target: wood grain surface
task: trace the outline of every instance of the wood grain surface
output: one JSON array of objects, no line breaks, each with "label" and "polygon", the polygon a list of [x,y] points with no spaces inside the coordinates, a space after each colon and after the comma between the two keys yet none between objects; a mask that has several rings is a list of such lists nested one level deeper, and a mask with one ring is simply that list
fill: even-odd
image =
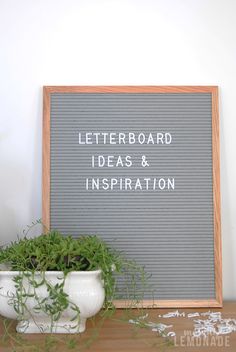
[{"label": "wood grain surface", "polygon": [[212,153],[213,175],[213,191],[214,213],[214,247],[215,269],[215,275],[216,297],[216,301],[219,302],[219,305],[222,305],[222,255],[221,232],[221,208],[220,175],[220,144],[219,121],[218,93],[218,88],[216,87],[212,89]]},{"label": "wood grain surface", "polygon": [[[149,320],[153,322],[160,322],[169,325],[174,325],[167,331],[174,331],[176,334],[176,338],[171,340],[171,344],[169,344],[162,338],[157,336],[157,333],[153,332],[149,329],[139,328],[135,329],[133,325],[128,323],[125,315],[124,310],[118,310],[114,317],[107,319],[97,331],[97,335],[89,348],[84,349],[84,351],[99,352],[152,352],[156,351],[171,352],[189,352],[193,351],[216,352],[236,352],[236,332],[226,335],[221,335],[221,340],[217,340],[215,336],[208,340],[208,346],[206,345],[207,340],[203,338],[192,340],[186,337],[193,331],[193,320],[185,317],[173,318],[159,318],[158,315],[163,315],[171,310],[163,309],[152,310],[146,309],[145,312],[149,314]],[[223,318],[232,318],[236,319],[236,302],[225,302],[222,309],[213,309],[210,311],[221,311]],[[5,340],[5,344],[2,339],[5,333],[3,325],[3,319],[0,318],[0,334],[1,338],[0,347],[0,352],[13,352],[14,341]],[[39,347],[42,346],[45,339],[45,335],[29,334],[23,336],[26,341]],[[64,352],[69,351],[81,351],[79,343],[77,343],[75,349],[67,350],[64,345],[63,340],[59,341],[56,348],[48,351]],[[81,335],[81,343],[90,338],[93,330],[92,322],[88,322],[86,332]],[[209,309],[201,309],[180,309],[179,312],[205,312]],[[12,339],[16,337],[14,330],[15,326],[15,321],[8,331],[13,334]],[[59,335],[63,339],[69,339],[69,335]],[[22,351],[30,351],[26,346]]]},{"label": "wood grain surface", "polygon": [[51,93],[211,93],[217,90],[217,86],[45,86],[44,88],[46,92]]}]

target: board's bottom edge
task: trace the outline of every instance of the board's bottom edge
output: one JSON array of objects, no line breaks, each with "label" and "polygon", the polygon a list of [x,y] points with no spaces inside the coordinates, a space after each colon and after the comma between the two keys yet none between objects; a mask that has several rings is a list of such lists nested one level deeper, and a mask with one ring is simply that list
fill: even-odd
[{"label": "board's bottom edge", "polygon": [[211,300],[145,300],[137,302],[130,300],[114,300],[113,302],[116,308],[222,308],[223,304],[221,300],[213,299],[209,299]]}]

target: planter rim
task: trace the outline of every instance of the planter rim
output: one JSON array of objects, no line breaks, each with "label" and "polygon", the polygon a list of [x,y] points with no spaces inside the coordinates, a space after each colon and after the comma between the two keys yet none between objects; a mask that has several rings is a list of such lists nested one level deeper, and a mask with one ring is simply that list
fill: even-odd
[{"label": "planter rim", "polygon": [[[103,271],[100,269],[96,269],[98,270],[84,271],[71,271],[67,273],[67,275],[71,274],[75,275],[79,275],[88,276],[92,274],[97,275],[95,274],[99,274]],[[28,273],[32,273],[32,271],[18,271],[4,270],[0,270],[0,275],[6,276],[8,275],[13,276],[23,272]],[[51,275],[59,274],[64,274],[63,271],[45,271],[45,274],[50,276]],[[41,274],[44,272],[38,271],[33,272],[36,274]]]}]

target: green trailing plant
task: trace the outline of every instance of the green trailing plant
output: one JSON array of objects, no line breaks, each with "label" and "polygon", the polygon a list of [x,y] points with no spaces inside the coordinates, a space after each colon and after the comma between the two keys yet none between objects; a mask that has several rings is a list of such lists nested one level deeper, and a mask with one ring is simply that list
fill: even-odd
[{"label": "green trailing plant", "polygon": [[[113,308],[112,301],[121,297],[116,289],[117,280],[120,275],[126,279],[127,288],[126,298],[136,300],[135,294],[136,285],[141,282],[144,287],[147,276],[143,267],[136,264],[135,261],[126,259],[121,252],[111,248],[101,239],[97,236],[80,236],[78,239],[71,236],[64,236],[57,231],[52,231],[34,238],[29,238],[25,237],[13,242],[8,246],[0,249],[0,263],[7,263],[13,271],[19,271],[19,275],[14,278],[16,286],[16,291],[17,295],[15,298],[19,307],[16,309],[16,302],[14,306],[18,314],[22,308],[23,302],[27,297],[27,293],[23,291],[23,279],[27,279],[31,285],[35,288],[46,283],[50,297],[54,303],[55,309],[48,307],[49,313],[56,318],[59,312],[67,308],[69,303],[63,289],[64,279],[61,284],[53,287],[47,281],[43,274],[47,271],[62,271],[65,277],[70,271],[89,271],[101,269],[105,292],[105,300],[104,309]],[[42,280],[40,283],[33,277],[36,272],[42,273]]]},{"label": "green trailing plant", "polygon": [[[69,235],[65,236],[58,232],[53,230],[33,238],[28,237],[29,232],[36,223],[32,223],[32,226],[28,226],[28,231],[24,232],[24,237],[12,242],[7,246],[0,248],[0,263],[9,265],[11,271],[17,271],[18,273],[14,278],[14,282],[16,290],[9,298],[9,304],[12,305],[17,314],[19,320],[25,320],[25,316],[30,315],[30,313],[27,309],[27,300],[33,297],[36,301],[33,311],[42,311],[50,318],[52,330],[55,323],[59,320],[65,309],[69,307],[74,310],[75,314],[73,320],[78,325],[80,321],[80,315],[79,308],[74,303],[70,301],[68,296],[63,289],[66,276],[70,271],[89,271],[101,269],[105,292],[105,299],[104,306],[100,313],[102,319],[112,315],[115,311],[114,300],[121,299],[129,300],[129,304],[126,308],[126,312],[130,307],[140,307],[144,294],[148,286],[148,276],[143,267],[132,260],[126,258],[123,253],[112,248],[96,235],[82,236],[75,238]],[[60,271],[64,274],[60,282],[54,286],[46,279],[45,274],[48,271]],[[42,285],[46,285],[48,296],[43,298],[38,297],[37,292],[37,288]],[[24,283],[27,280],[33,290],[27,292]],[[73,337],[70,343],[71,349],[75,343]],[[39,281],[37,272],[41,273]]]}]

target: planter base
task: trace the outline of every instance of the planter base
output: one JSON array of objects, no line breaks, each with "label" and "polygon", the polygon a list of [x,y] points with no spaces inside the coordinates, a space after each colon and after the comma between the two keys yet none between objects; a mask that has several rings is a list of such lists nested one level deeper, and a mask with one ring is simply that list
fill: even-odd
[{"label": "planter base", "polygon": [[[99,312],[103,305],[105,297],[105,291],[103,282],[101,276],[101,269],[92,271],[71,271],[65,277],[63,272],[59,271],[46,271],[43,276],[41,272],[29,273],[23,280],[23,289],[30,294],[24,301],[24,309],[17,326],[17,332],[22,333],[62,333],[67,334],[82,333],[85,329],[86,319],[94,316]],[[59,286],[64,278],[63,291],[67,296],[70,303],[67,308],[62,311],[59,319],[52,327],[51,322],[51,317],[45,313],[45,309],[39,309],[39,302],[45,302],[48,304],[53,304],[49,295],[48,288],[45,283],[41,284],[35,288],[30,284],[31,275],[33,275],[33,279],[40,283],[42,279],[46,279],[47,283],[53,287]],[[19,315],[15,310],[12,304],[9,305],[9,299],[13,300],[18,303],[14,278],[22,273],[18,271],[0,271],[0,315],[7,318],[14,319],[19,319]],[[72,321],[75,315],[74,306],[77,307],[76,311],[79,311],[80,323],[77,327],[78,321]]]},{"label": "planter base", "polygon": [[81,317],[79,326],[76,326],[73,321],[60,320],[54,325],[52,329],[51,328],[50,322],[45,320],[35,321],[31,319],[19,322],[16,327],[16,331],[19,333],[61,333],[65,334],[68,333],[72,334],[77,333],[81,333],[85,331],[86,325],[86,318],[82,318]]}]

